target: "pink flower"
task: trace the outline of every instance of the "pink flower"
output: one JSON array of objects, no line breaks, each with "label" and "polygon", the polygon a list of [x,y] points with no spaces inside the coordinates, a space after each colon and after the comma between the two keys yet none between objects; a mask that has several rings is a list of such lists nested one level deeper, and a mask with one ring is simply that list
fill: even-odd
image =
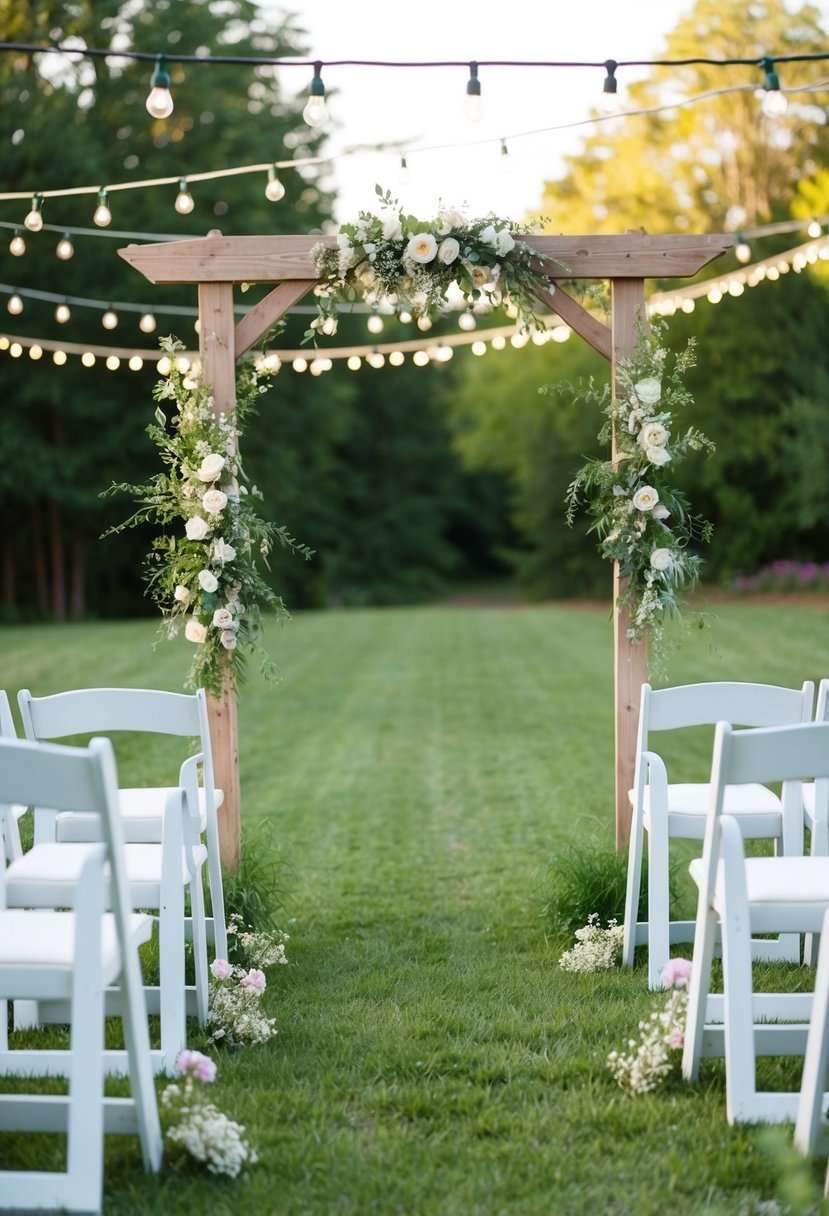
[{"label": "pink flower", "polygon": [[251,969],[240,981],[241,986],[260,994],[265,991],[266,983],[266,978],[263,972],[257,969]]},{"label": "pink flower", "polygon": [[684,1045],[684,1033],[680,1030],[676,1030],[670,1034],[666,1040],[666,1043],[669,1048],[676,1049],[682,1049]]},{"label": "pink flower", "polygon": [[210,964],[210,970],[212,974],[216,979],[223,980],[229,978],[233,974],[233,969],[231,965],[227,960],[221,958],[217,958]]},{"label": "pink flower", "polygon": [[207,1083],[211,1083],[215,1080],[217,1069],[215,1062],[198,1051],[186,1050],[180,1053],[176,1061],[176,1066],[180,1072],[193,1074],[198,1080]]},{"label": "pink flower", "polygon": [[675,958],[670,960],[663,969],[660,977],[663,984],[681,987],[687,986],[691,973],[691,962],[683,958]]}]

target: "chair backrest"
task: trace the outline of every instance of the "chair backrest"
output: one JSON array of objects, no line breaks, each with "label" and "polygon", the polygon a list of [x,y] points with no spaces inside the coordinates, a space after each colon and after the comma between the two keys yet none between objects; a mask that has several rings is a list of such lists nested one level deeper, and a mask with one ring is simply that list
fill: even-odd
[{"label": "chair backrest", "polygon": [[825,721],[829,720],[829,678],[825,678],[821,680],[819,685],[815,711],[815,721]]},{"label": "chair backrest", "polygon": [[711,773],[711,790],[703,853],[710,896],[714,884],[719,848],[718,822],[723,813],[726,786],[738,784],[783,782],[784,817],[789,802],[800,806],[802,781],[816,780],[816,798],[829,799],[829,722],[811,722],[760,728],[735,730],[732,724],[723,721],[717,723]]},{"label": "chair backrest", "polygon": [[[2,837],[3,851],[6,862],[19,857],[22,851],[15,804],[4,802],[0,798],[0,837]],[[7,693],[0,688],[0,739],[13,739],[18,738]]]}]

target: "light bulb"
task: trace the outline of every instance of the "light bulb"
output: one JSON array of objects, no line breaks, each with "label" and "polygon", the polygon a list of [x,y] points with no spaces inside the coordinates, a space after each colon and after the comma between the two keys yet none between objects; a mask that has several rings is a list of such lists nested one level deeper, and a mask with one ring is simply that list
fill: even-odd
[{"label": "light bulb", "polygon": [[112,217],[108,204],[108,198],[107,191],[103,188],[98,191],[98,202],[93,217],[93,221],[96,226],[105,227],[111,223]]},{"label": "light bulb", "polygon": [[32,198],[31,208],[24,220],[24,225],[29,231],[38,232],[42,230],[43,224],[43,218],[41,213],[41,209],[43,200],[42,195],[35,193]]},{"label": "light bulb", "polygon": [[383,367],[385,363],[385,357],[382,353],[374,351],[369,354],[366,358],[366,360],[372,368],[379,369]]},{"label": "light bulb", "polygon": [[66,303],[60,303],[55,310],[55,320],[59,323],[63,324],[69,321],[71,316],[71,311],[69,307]]},{"label": "light bulb", "polygon": [[381,316],[377,314],[372,314],[367,321],[367,328],[370,333],[374,334],[378,334],[382,332],[384,328],[384,322]]},{"label": "light bulb", "polygon": [[81,361],[84,367],[90,368],[95,365],[96,359],[94,353],[87,351],[81,355]]},{"label": "light bulb", "polygon": [[174,105],[170,90],[170,76],[166,69],[166,63],[164,55],[158,55],[156,59],[156,67],[151,80],[151,89],[146,102],[146,109],[151,116],[156,119],[165,119],[170,116],[173,111]]},{"label": "light bulb", "polygon": [[430,361],[428,353],[424,350],[418,350],[413,353],[412,360],[416,366],[421,367],[426,366]]},{"label": "light bulb", "polygon": [[29,358],[36,361],[42,358],[43,354],[43,349],[39,344],[35,343],[29,349]]},{"label": "light bulb", "polygon": [[73,244],[68,233],[58,242],[56,249],[56,254],[59,259],[65,261],[71,259],[75,252]]},{"label": "light bulb", "polygon": [[600,108],[603,113],[608,115],[620,113],[620,100],[618,94],[618,83],[615,76],[617,65],[616,61],[608,59],[605,63],[606,75],[603,85],[603,90]]},{"label": "light bulb", "polygon": [[411,173],[408,167],[406,158],[401,156],[398,178],[400,185],[408,185],[411,181]]},{"label": "light bulb", "polygon": [[501,140],[499,162],[499,166],[500,172],[504,175],[508,175],[511,171],[512,165],[508,147],[505,140]]},{"label": "light bulb", "polygon": [[396,367],[402,365],[405,361],[405,356],[403,352],[398,350],[393,350],[388,357],[389,364]]},{"label": "light bulb", "polygon": [[111,355],[106,358],[106,368],[112,371],[117,370],[120,366],[120,357],[113,355]]},{"label": "light bulb", "polygon": [[356,371],[360,369],[362,362],[361,358],[355,354],[348,357],[347,364],[347,368],[352,371]]},{"label": "light bulb", "polygon": [[19,315],[23,310],[23,303],[21,297],[15,293],[9,298],[7,306],[8,312],[12,315]]},{"label": "light bulb", "polygon": [[314,73],[309,89],[309,96],[303,111],[303,118],[306,123],[313,128],[320,128],[327,122],[328,116],[325,98],[325,90],[321,75],[322,62],[317,60],[314,65]]},{"label": "light bulb", "polygon": [[815,239],[819,238],[822,234],[822,230],[821,225],[817,219],[814,217],[808,225],[807,234],[810,238]]},{"label": "light bulb", "polygon": [[187,188],[187,183],[186,179],[182,178],[179,184],[179,191],[175,201],[175,210],[180,214],[188,214],[192,212],[194,208],[194,200],[192,195]]},{"label": "light bulb", "polygon": [[760,62],[765,73],[764,86],[765,91],[762,102],[762,111],[767,117],[774,118],[781,116],[787,111],[788,106],[787,97],[781,92],[779,78],[774,66],[774,60],[770,57],[766,57]]},{"label": "light bulb", "polygon": [[17,229],[9,245],[9,250],[12,255],[18,257],[25,254],[26,248],[25,240],[21,232]]},{"label": "light bulb", "polygon": [[57,366],[62,366],[66,364],[67,360],[67,353],[59,349],[54,351],[52,357],[53,363]]},{"label": "light bulb", "polygon": [[295,372],[300,373],[305,372],[308,367],[308,362],[305,358],[300,356],[295,358],[292,362],[292,367]]},{"label": "light bulb", "polygon": [[470,70],[470,77],[466,89],[466,94],[464,106],[464,114],[468,121],[477,122],[482,118],[483,110],[481,99],[481,88],[478,73],[477,63],[471,62],[469,66]]},{"label": "light bulb", "polygon": [[476,319],[470,311],[465,311],[460,316],[458,320],[459,328],[465,331],[470,331],[476,329]]},{"label": "light bulb", "polygon": [[129,358],[128,365],[129,369],[133,371],[140,371],[143,367],[143,360],[140,356],[134,355]]},{"label": "light bulb", "polygon": [[418,317],[416,322],[417,326],[422,332],[426,332],[432,328],[432,321],[428,316],[424,315],[419,317]]},{"label": "light bulb", "polygon": [[268,180],[265,190],[265,195],[268,200],[272,202],[277,202],[284,198],[286,191],[284,186],[277,176],[276,171],[276,167],[272,166],[268,171]]},{"label": "light bulb", "polygon": [[742,263],[746,263],[751,260],[752,252],[750,246],[743,238],[741,234],[737,234],[737,238],[734,251],[736,259]]},{"label": "light bulb", "polygon": [[118,318],[116,314],[112,309],[107,309],[102,316],[102,326],[108,330],[112,330],[116,328],[118,324]]},{"label": "light bulb", "polygon": [[487,346],[485,342],[479,340],[473,343],[472,344],[470,349],[472,354],[478,357],[485,355],[487,351]]},{"label": "light bulb", "polygon": [[139,323],[140,330],[144,333],[151,333],[155,331],[156,327],[156,321],[154,316],[150,313],[146,313],[141,316]]}]

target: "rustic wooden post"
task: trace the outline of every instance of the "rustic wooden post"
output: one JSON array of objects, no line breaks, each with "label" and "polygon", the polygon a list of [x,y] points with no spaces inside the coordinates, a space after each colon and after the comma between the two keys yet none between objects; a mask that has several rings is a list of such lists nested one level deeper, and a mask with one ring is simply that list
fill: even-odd
[{"label": "rustic wooden post", "polygon": [[[309,252],[319,242],[334,244],[334,238],[305,236],[227,237],[212,233],[209,237],[119,249],[119,255],[154,283],[195,283],[199,285],[201,352],[205,380],[213,387],[217,412],[235,402],[235,359],[259,340],[293,304],[314,287],[317,281]],[[531,237],[526,243],[557,262],[546,271],[554,285],[538,297],[611,363],[615,381],[616,360],[630,354],[635,343],[637,314],[644,316],[644,278],[674,278],[692,275],[733,246],[733,237],[718,235],[689,236],[631,233],[621,236]],[[615,621],[616,771],[616,840],[620,850],[627,841],[630,813],[626,795],[632,779],[639,692],[646,673],[647,653],[645,645],[632,646],[626,635],[626,621],[617,612]],[[228,685],[211,707],[211,723],[217,779],[225,790],[225,808],[219,822],[223,861],[234,868],[240,859],[240,804],[235,700]],[[613,313],[611,331],[561,288],[561,281],[611,279]],[[232,288],[238,282],[279,284],[234,327]],[[614,604],[618,593],[618,573],[614,580]]]},{"label": "rustic wooden post", "polygon": [[[618,563],[614,563],[613,580],[615,723],[615,771],[616,849],[621,852],[628,844],[631,816],[628,793],[633,784],[635,753],[641,686],[647,679],[648,650],[646,639],[634,645],[628,637],[629,612],[618,607],[619,594],[625,589],[620,577]],[[611,283],[612,307],[612,351],[611,370],[613,395],[617,393],[617,363],[632,354],[636,341],[638,323],[645,324],[644,279],[613,279]],[[612,460],[617,459],[615,428],[613,429]]]}]

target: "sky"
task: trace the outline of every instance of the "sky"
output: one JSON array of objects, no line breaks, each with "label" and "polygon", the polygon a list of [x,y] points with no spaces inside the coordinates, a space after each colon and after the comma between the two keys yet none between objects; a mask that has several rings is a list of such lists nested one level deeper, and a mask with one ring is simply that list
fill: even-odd
[{"label": "sky", "polygon": [[[469,68],[405,69],[342,66],[323,69],[330,116],[328,151],[338,156],[331,173],[337,190],[336,219],[352,220],[360,209],[376,210],[375,182],[390,189],[407,210],[428,219],[440,204],[463,207],[471,217],[493,212],[516,220],[539,208],[544,181],[561,175],[564,155],[578,151],[581,137],[592,128],[549,129],[585,121],[601,97],[604,69],[490,68],[480,70],[483,118],[472,124],[463,115]],[[297,0],[292,4],[258,0],[259,7],[277,16],[291,12],[308,35],[309,58],[409,61],[439,60],[590,61],[658,58],[664,54],[666,36],[693,7],[693,0],[586,0],[566,5],[563,0],[509,0],[501,6],[482,0],[420,0],[415,4],[399,4],[392,0]],[[389,152],[342,156],[346,147],[392,145]],[[296,67],[283,77],[286,90],[303,90]],[[410,183],[400,182],[401,145],[406,145]],[[618,70],[619,93],[623,99],[625,82],[635,79],[634,69]],[[506,140],[507,158],[501,154],[501,140]]]}]

